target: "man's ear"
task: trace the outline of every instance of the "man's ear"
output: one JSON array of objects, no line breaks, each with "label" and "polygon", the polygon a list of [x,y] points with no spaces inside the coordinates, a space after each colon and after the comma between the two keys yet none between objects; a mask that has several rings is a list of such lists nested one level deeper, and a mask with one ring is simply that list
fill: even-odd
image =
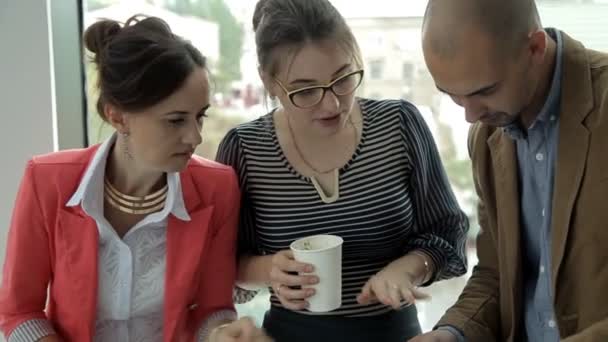
[{"label": "man's ear", "polygon": [[529,34],[528,46],[527,47],[534,63],[538,65],[543,64],[548,48],[548,41],[550,38],[544,30],[540,29]]}]

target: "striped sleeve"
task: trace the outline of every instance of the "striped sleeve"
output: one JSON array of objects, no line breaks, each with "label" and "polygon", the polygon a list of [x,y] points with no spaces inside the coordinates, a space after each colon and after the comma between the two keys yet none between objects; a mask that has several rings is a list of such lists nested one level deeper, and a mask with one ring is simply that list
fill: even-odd
[{"label": "striped sleeve", "polygon": [[[253,213],[253,209],[250,203],[247,187],[247,172],[245,160],[237,129],[233,127],[220,142],[216,156],[216,161],[232,167],[235,171],[239,180],[239,186],[241,190],[241,202],[237,241],[237,253],[239,256],[246,255],[257,255],[261,254],[255,240],[256,235],[255,230],[255,223]],[[257,291],[243,289],[236,286],[233,292],[233,299],[235,303],[244,303],[250,301],[257,293]]]},{"label": "striped sleeve", "polygon": [[416,219],[415,235],[407,242],[407,250],[421,250],[427,253],[432,259],[436,267],[434,275],[429,283],[440,280],[462,275],[466,272],[467,264],[465,247],[469,225],[467,216],[462,212],[452,191],[432,135],[422,116],[414,106],[404,101],[402,104],[403,132],[407,153],[411,162],[412,174],[410,185],[413,192],[413,207]]},{"label": "striped sleeve", "polygon": [[249,254],[261,254],[255,240],[255,224],[252,207],[250,203],[249,196],[247,189],[247,169],[240,139],[236,128],[228,132],[220,144],[218,150],[216,158],[218,162],[231,166],[237,174],[242,195],[241,200],[241,207],[239,227],[238,250],[238,255]]},{"label": "striped sleeve", "polygon": [[9,336],[7,342],[34,342],[39,340],[44,337],[56,334],[51,324],[48,320],[44,319],[33,319],[24,322],[18,326],[13,331]]}]

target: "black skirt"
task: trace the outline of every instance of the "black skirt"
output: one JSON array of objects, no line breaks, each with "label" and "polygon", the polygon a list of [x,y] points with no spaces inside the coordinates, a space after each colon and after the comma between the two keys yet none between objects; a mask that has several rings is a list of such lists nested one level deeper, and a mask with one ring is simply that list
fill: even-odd
[{"label": "black skirt", "polygon": [[272,307],[265,315],[263,326],[267,333],[277,342],[335,342],[339,341],[352,342],[404,342],[421,333],[416,307],[412,305],[397,311],[392,311],[377,316],[365,317],[353,317],[313,315],[307,315],[280,308]]}]

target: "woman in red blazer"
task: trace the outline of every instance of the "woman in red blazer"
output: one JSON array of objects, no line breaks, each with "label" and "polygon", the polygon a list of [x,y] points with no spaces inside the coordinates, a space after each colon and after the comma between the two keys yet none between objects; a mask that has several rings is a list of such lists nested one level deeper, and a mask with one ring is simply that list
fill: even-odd
[{"label": "woman in red blazer", "polygon": [[9,342],[34,341],[209,341],[266,341],[267,337],[247,319],[235,321],[232,292],[235,275],[235,242],[240,198],[237,180],[233,169],[192,155],[201,140],[201,129],[209,104],[209,84],[204,57],[189,43],[174,35],[161,19],[132,17],[124,26],[107,19],[92,25],[85,34],[86,47],[93,53],[98,69],[99,100],[97,107],[102,118],[116,129],[116,133],[102,144],[85,149],[59,152],[33,158],[27,165],[14,208],[0,293],[0,328]]}]

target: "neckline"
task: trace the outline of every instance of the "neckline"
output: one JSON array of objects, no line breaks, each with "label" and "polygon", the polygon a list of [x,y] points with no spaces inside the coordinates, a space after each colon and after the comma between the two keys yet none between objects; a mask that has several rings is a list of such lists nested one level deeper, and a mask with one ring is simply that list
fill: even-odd
[{"label": "neckline", "polygon": [[[279,156],[284,167],[288,169],[290,173],[299,179],[311,184],[313,183],[311,178],[303,175],[293,167],[291,163],[287,158],[283,148],[280,143],[277,134],[274,116],[275,109],[268,113],[272,140],[276,147]],[[365,107],[362,99],[357,97],[356,100],[360,108],[362,119],[362,125],[361,134],[354,152],[353,153],[347,162],[338,169],[339,176],[343,174],[349,169],[359,156],[366,139],[368,124],[368,119],[367,110]]]}]

